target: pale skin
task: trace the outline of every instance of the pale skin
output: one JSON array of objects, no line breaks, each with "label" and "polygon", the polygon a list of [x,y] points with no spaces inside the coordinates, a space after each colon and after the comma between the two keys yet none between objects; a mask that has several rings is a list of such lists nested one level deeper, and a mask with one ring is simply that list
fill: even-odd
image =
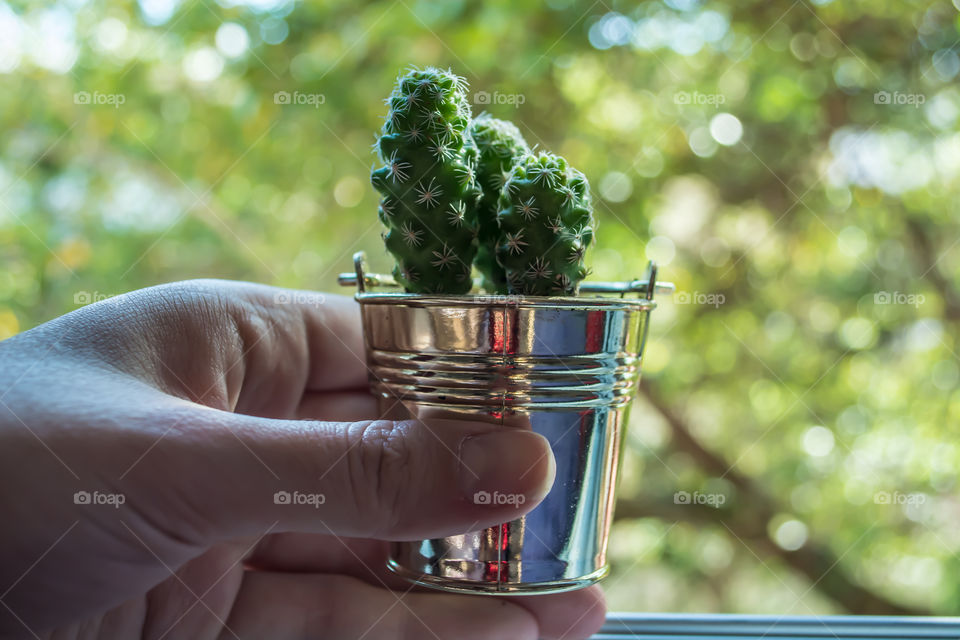
[{"label": "pale skin", "polygon": [[[74,639],[395,639],[510,640],[587,637],[601,625],[606,608],[598,587],[549,596],[508,598],[456,595],[414,588],[385,569],[388,540],[420,539],[462,533],[515,518],[535,507],[553,483],[554,463],[547,442],[534,433],[477,422],[380,420],[368,391],[358,307],[351,299],[335,296],[278,295],[282,290],[239,282],[193,281],[145,289],[83,308],[0,343],[0,514],[0,638]],[[480,489],[525,495],[524,505],[473,504],[472,494]],[[277,491],[323,496],[323,503],[277,504]]]}]

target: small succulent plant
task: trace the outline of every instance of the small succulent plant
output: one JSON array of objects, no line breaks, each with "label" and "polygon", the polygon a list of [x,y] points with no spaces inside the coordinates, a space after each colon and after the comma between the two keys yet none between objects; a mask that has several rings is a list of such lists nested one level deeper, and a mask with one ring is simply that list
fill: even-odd
[{"label": "small succulent plant", "polygon": [[465,294],[472,288],[471,267],[476,252],[478,227],[477,208],[481,192],[475,176],[479,153],[468,131],[471,115],[464,79],[450,72],[430,67],[422,70],[414,68],[398,78],[395,88],[386,101],[389,110],[376,145],[383,166],[372,171],[371,182],[381,195],[379,218],[388,230],[384,236],[386,248],[396,260],[393,276],[411,293]]},{"label": "small succulent plant", "polygon": [[508,292],[529,295],[576,295],[580,281],[589,273],[584,265],[584,256],[594,237],[594,222],[588,181],[582,173],[567,164],[566,159],[547,152],[525,155],[513,168],[500,193],[497,216],[499,232],[495,249],[497,261],[505,270]]},{"label": "small succulent plant", "polygon": [[409,292],[428,294],[465,294],[473,288],[471,270],[474,263],[484,278],[483,287],[490,293],[536,295],[575,295],[585,275],[584,254],[593,241],[595,227],[587,178],[560,157],[546,152],[534,154],[514,124],[483,114],[472,120],[465,80],[450,71],[412,68],[399,77],[386,103],[390,108],[375,146],[382,165],[371,172],[371,183],[382,196],[378,216],[387,229],[383,237],[387,250],[395,257],[394,279]]}]

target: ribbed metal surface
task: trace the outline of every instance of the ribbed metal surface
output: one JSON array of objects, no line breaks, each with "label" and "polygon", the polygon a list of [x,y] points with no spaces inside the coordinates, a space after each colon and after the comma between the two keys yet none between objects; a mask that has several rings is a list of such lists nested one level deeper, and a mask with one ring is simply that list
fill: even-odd
[{"label": "ribbed metal surface", "polygon": [[591,640],[622,640],[633,638],[644,640],[758,640],[762,638],[777,640],[816,640],[826,638],[841,640],[896,640],[960,639],[960,618],[920,618],[849,616],[803,617],[667,614],[620,614],[612,613],[601,631]]},{"label": "ribbed metal surface", "polygon": [[459,354],[412,354],[373,349],[368,353],[369,363],[373,376],[372,387],[375,393],[383,393],[421,403],[464,405],[479,408],[499,407],[550,410],[565,409],[569,407],[620,406],[629,402],[639,377],[639,358],[631,354],[623,353],[600,356],[528,357],[494,354],[483,357]]},{"label": "ribbed metal surface", "polygon": [[463,298],[446,298],[393,294],[363,294],[357,297],[364,305],[371,382],[374,392],[433,406],[451,405],[483,411],[509,409],[564,410],[574,407],[620,407],[629,402],[640,373],[641,318],[653,305],[652,301],[567,298],[527,299],[503,296],[479,296]]}]

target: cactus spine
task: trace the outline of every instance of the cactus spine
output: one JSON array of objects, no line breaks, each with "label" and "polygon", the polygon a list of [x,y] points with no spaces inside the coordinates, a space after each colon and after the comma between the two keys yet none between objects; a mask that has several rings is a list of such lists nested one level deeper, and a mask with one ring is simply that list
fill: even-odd
[{"label": "cactus spine", "polygon": [[510,122],[493,118],[484,112],[470,123],[470,132],[479,152],[479,163],[477,167],[477,178],[483,192],[478,208],[479,244],[475,262],[484,279],[484,287],[488,292],[507,293],[506,271],[496,260],[496,244],[500,232],[497,220],[497,210],[500,193],[515,164],[531,150],[517,127]]},{"label": "cactus spine", "polygon": [[476,180],[476,169],[479,153],[467,130],[471,115],[464,79],[450,72],[432,68],[412,69],[398,79],[394,90],[386,101],[389,111],[376,145],[383,166],[372,171],[371,182],[381,195],[379,218],[387,228],[384,238],[386,247],[396,260],[393,275],[410,293],[460,294],[469,292],[472,286],[471,267],[476,251],[478,229],[477,208],[481,192]]},{"label": "cactus spine", "polygon": [[594,221],[588,181],[582,173],[568,165],[564,159],[549,152],[525,155],[513,168],[501,191],[498,203],[499,233],[495,250],[498,262],[504,268],[509,292],[530,295],[575,295],[580,282],[588,273],[584,265],[584,256],[594,237]]}]

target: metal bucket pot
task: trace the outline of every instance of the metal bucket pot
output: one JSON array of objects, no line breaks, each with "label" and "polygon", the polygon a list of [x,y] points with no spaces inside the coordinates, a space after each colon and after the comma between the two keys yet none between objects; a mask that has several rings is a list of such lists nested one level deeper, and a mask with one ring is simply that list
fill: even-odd
[{"label": "metal bucket pot", "polygon": [[[607,573],[606,548],[612,516],[623,429],[638,379],[655,286],[655,267],[646,281],[613,285],[594,283],[593,290],[649,290],[646,298],[471,296],[445,296],[366,292],[364,283],[382,283],[384,276],[365,276],[360,255],[356,256],[357,277],[341,276],[341,283],[358,283],[371,388],[378,398],[384,417],[396,419],[437,417],[479,420],[535,431],[550,441],[557,468],[555,484],[543,502],[526,515],[498,526],[458,536],[393,544],[389,565],[392,570],[418,584],[450,591],[496,594],[547,593],[581,588],[597,581]],[[493,499],[479,494],[475,500]]]}]

